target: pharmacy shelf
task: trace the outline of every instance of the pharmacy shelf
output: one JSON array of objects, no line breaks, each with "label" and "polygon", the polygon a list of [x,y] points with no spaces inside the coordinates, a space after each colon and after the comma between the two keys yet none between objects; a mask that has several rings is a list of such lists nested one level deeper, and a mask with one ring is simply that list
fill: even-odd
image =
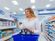
[{"label": "pharmacy shelf", "polygon": [[55,38],[55,33],[53,34],[48,34],[51,36],[54,38]]},{"label": "pharmacy shelf", "polygon": [[7,29],[13,29],[17,27],[13,27],[11,26],[12,27],[7,26],[9,27],[5,26],[0,26],[0,30]]},{"label": "pharmacy shelf", "polygon": [[0,39],[0,41],[4,41],[12,37],[12,35],[8,36],[5,37]]},{"label": "pharmacy shelf", "polygon": [[3,15],[1,15],[0,18],[1,19],[11,20],[14,21],[14,19],[10,17],[7,17]]},{"label": "pharmacy shelf", "polygon": [[48,35],[46,33],[46,37],[51,41],[52,41],[52,38]]}]

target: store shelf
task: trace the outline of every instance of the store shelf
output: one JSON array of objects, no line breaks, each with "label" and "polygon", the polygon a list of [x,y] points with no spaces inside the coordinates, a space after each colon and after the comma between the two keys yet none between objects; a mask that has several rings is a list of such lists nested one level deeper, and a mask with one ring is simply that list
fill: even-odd
[{"label": "store shelf", "polygon": [[51,35],[53,34],[48,34],[53,38],[55,38],[55,34]]},{"label": "store shelf", "polygon": [[12,37],[12,35],[5,37],[1,39],[0,40],[0,41],[4,41]]},{"label": "store shelf", "polygon": [[52,38],[48,35],[46,33],[46,37],[51,41],[52,41]]},{"label": "store shelf", "polygon": [[13,29],[17,27],[13,27],[11,26],[12,27],[7,26],[9,27],[4,26],[0,26],[0,30],[7,29]]},{"label": "store shelf", "polygon": [[14,19],[10,17],[7,17],[3,15],[1,16],[0,17],[2,19],[10,20],[14,21]]}]

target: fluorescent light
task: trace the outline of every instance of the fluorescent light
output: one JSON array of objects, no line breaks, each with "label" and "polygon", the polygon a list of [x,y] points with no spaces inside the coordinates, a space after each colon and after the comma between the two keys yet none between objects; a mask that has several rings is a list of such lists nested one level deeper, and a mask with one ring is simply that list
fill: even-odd
[{"label": "fluorescent light", "polygon": [[20,11],[23,11],[23,8],[19,8]]},{"label": "fluorescent light", "polygon": [[46,6],[47,8],[51,6],[51,4],[47,4]]},{"label": "fluorescent light", "polygon": [[51,1],[55,1],[53,0],[48,0]]},{"label": "fluorescent light", "polygon": [[13,12],[13,14],[18,14],[15,12]]},{"label": "fluorescent light", "polygon": [[35,3],[35,0],[30,0],[31,3]]},{"label": "fluorescent light", "polygon": [[7,10],[11,10],[7,7],[3,7]]},{"label": "fluorescent light", "polygon": [[36,8],[34,4],[31,8],[34,9]]},{"label": "fluorescent light", "polygon": [[11,2],[15,5],[18,5],[18,2],[17,1],[13,1]]}]

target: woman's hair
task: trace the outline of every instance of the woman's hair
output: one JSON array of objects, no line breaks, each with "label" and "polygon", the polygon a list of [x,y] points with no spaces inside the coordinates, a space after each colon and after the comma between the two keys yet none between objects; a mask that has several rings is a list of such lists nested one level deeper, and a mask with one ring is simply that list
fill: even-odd
[{"label": "woman's hair", "polygon": [[36,17],[33,10],[31,8],[27,8],[24,10],[29,10],[30,13],[32,17]]}]

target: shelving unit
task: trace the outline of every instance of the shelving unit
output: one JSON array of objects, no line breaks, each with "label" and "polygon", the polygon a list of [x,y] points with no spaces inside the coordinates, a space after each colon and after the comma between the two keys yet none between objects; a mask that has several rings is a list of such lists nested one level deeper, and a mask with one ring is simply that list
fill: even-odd
[{"label": "shelving unit", "polygon": [[8,36],[5,37],[0,39],[0,41],[4,41],[12,37],[12,35]]},{"label": "shelving unit", "polygon": [[[45,28],[45,33],[46,37],[50,40],[48,41],[53,41],[55,38],[55,31],[51,28],[55,28],[52,26],[54,26],[53,22],[54,23],[55,20],[54,19],[52,23],[52,21],[49,21],[49,23],[45,25],[46,29]],[[46,28],[46,26],[47,26],[47,27]]]},{"label": "shelving unit", "polygon": [[14,19],[10,17],[6,17],[5,15],[0,15],[0,19],[4,19],[14,21]]},{"label": "shelving unit", "polygon": [[[5,30],[9,30],[9,29],[13,30],[14,28],[16,28],[16,23],[13,18],[4,16],[4,15],[0,16],[0,21],[1,23],[0,23],[1,25],[0,25],[0,31],[4,30],[3,32],[5,31],[6,33],[7,31],[5,31]],[[10,38],[12,38],[13,34],[12,35],[8,35],[1,38],[0,38],[0,41],[6,41],[6,40],[9,40]],[[5,22],[5,23],[2,23]],[[6,25],[3,24],[6,24]],[[9,22],[7,23],[7,22]],[[11,22],[11,23],[10,23]],[[4,25],[4,26],[3,25]],[[7,25],[7,26],[6,25]],[[1,33],[2,33],[2,32]],[[2,35],[2,34],[1,34]]]},{"label": "shelving unit", "polygon": [[48,35],[46,34],[47,39],[48,41],[52,41],[52,38]]},{"label": "shelving unit", "polygon": [[0,29],[0,30],[7,29],[14,29],[16,27],[5,27],[1,26]]}]

